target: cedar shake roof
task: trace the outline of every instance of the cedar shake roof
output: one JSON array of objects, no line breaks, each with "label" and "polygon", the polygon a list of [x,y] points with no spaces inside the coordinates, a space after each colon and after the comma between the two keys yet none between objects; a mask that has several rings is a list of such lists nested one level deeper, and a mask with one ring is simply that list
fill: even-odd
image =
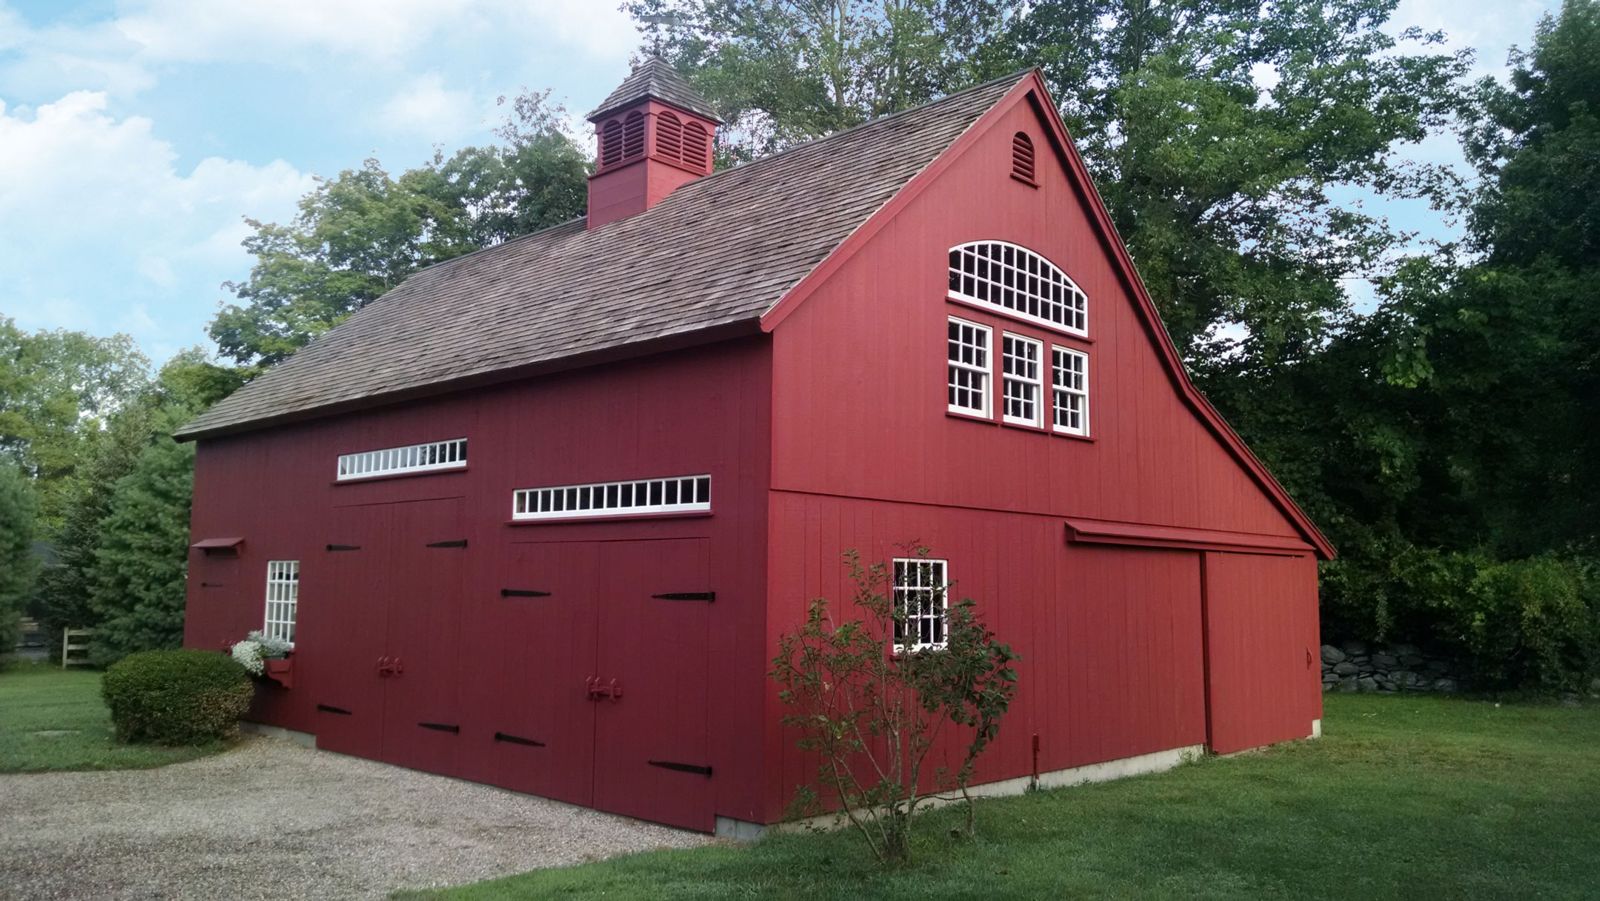
[{"label": "cedar shake roof", "polygon": [[722,121],[712,106],[667,62],[656,56],[649,56],[586,118],[592,121],[647,97],[662,101],[718,122]]},{"label": "cedar shake roof", "polygon": [[228,433],[527,375],[564,359],[651,342],[651,347],[692,342],[687,336],[711,330],[755,332],[761,316],[1025,77],[1025,71],[686,184],[647,211],[588,230],[582,218],[425,268],[211,408],[177,432],[181,440]]}]

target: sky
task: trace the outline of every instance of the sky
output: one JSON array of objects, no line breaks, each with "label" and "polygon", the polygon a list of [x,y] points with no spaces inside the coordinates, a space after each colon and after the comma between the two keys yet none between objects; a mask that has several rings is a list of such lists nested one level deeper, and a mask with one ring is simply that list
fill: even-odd
[{"label": "sky", "polygon": [[[222,283],[247,276],[251,260],[239,244],[251,231],[243,218],[286,222],[317,176],[330,176],[375,155],[394,173],[423,162],[434,151],[490,142],[490,129],[504,117],[496,98],[543,88],[581,116],[622,80],[638,42],[635,29],[610,0],[0,0],[0,313],[27,329],[68,328],[103,335],[125,331],[156,363],[189,346],[212,348],[204,330],[220,303],[232,298]],[[1454,47],[1475,47],[1479,73],[1500,75],[1511,44],[1526,45],[1540,16],[1558,6],[1558,0],[1401,0],[1391,26],[1446,30]],[[1419,204],[1379,206],[1401,226],[1445,238],[1452,229]],[[1417,159],[1459,161],[1454,141],[1442,138],[1413,148]]]}]

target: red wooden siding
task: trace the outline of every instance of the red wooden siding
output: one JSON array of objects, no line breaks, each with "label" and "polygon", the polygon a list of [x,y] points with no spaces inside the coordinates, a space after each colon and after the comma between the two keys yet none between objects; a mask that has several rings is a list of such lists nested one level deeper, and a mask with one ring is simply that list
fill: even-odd
[{"label": "red wooden siding", "polygon": [[[979,600],[992,627],[1023,655],[1017,704],[979,768],[979,782],[1030,773],[1032,735],[1039,734],[1041,772],[1206,743],[1205,643],[1202,629],[1200,535],[1215,545],[1306,547],[1305,536],[1181,395],[1157,343],[1056,155],[1040,153],[1036,188],[1012,177],[1012,141],[1020,130],[1047,147],[1044,123],[1028,102],[987,120],[930,183],[799,302],[775,316],[769,654],[782,631],[798,623],[808,597],[846,598],[838,554],[853,546],[876,561],[890,558],[894,542],[921,540],[949,559],[958,594]],[[1003,332],[1021,336],[1054,345],[1089,354],[1090,435],[1087,439],[999,423],[1000,376],[990,385],[994,422],[946,414],[946,324],[951,315],[991,327],[996,365]],[[1034,250],[1062,268],[1089,297],[1087,340],[947,299],[947,249],[976,240],[1001,240]],[[772,817],[815,766],[775,724],[781,706],[769,691],[767,813]],[[1109,531],[1143,536],[1138,546],[1067,544],[1064,520],[1110,523]]]},{"label": "red wooden siding", "polygon": [[[996,121],[929,187],[778,325],[774,333],[774,488],[1285,536],[1298,532],[1180,398],[1159,359],[1155,346],[1055,158],[1041,154],[1037,189],[1010,177],[1011,138],[1020,129],[1044,139],[1037,114],[1024,102]],[[953,315],[1006,331],[1090,353],[1091,441],[948,416],[945,411],[945,327]],[[947,249],[970,240],[1002,239],[1030,248],[1060,266],[1088,294],[1090,343],[947,300]]]},{"label": "red wooden siding", "polygon": [[[979,762],[978,782],[1028,775],[1032,767],[1031,736],[1040,735],[1040,769],[1045,772],[1205,743],[1199,563],[1196,551],[1068,546],[1058,518],[782,492],[773,494],[770,532],[774,548],[768,645],[801,622],[809,598],[826,597],[848,618],[850,588],[839,555],[852,547],[869,563],[906,555],[902,543],[920,541],[949,562],[953,597],[972,597],[989,625],[1021,655],[1018,696],[996,742]],[[777,819],[798,785],[814,776],[817,759],[794,748],[794,735],[779,727],[776,689],[769,687],[767,819]],[[952,742],[941,761],[951,766],[958,762]]]},{"label": "red wooden siding", "polygon": [[1321,718],[1321,679],[1315,561],[1308,556],[1292,557],[1208,552],[1205,559],[1206,613],[1211,749],[1222,754],[1311,735],[1311,721]]},{"label": "red wooden siding", "polygon": [[[663,754],[703,753],[715,776],[694,776],[696,828],[710,829],[712,813],[746,821],[758,818],[765,663],[763,640],[770,389],[767,340],[755,338],[299,425],[201,442],[197,455],[193,537],[244,536],[237,560],[192,555],[185,643],[214,649],[262,626],[267,559],[302,562],[294,689],[267,688],[253,715],[266,722],[316,734],[326,747],[590,804],[614,780],[691,776],[653,766],[642,776],[594,766],[610,727],[584,694],[584,680],[608,665],[634,688],[615,708],[647,717],[690,703],[683,697],[654,698],[640,666],[682,676],[687,665],[709,672],[697,701],[717,716],[691,743],[674,736]],[[517,488],[704,473],[713,476],[712,516],[510,526],[512,492]],[[459,437],[470,440],[466,470],[336,484],[337,455]],[[711,542],[696,580],[599,551],[604,544],[666,539]],[[653,584],[652,574],[665,584],[699,580],[718,595],[715,603],[639,609],[639,592],[685,591]],[[378,658],[399,656],[406,670],[398,678],[377,675]],[[503,588],[550,590],[550,597],[501,597]],[[493,740],[496,732],[541,741],[544,747]],[[649,583],[618,586],[614,572],[634,573]],[[427,548],[428,543],[465,539],[466,548]],[[615,728],[649,732],[630,717]],[[418,726],[423,722],[460,728],[459,733]],[[329,544],[361,548],[329,552]]]}]

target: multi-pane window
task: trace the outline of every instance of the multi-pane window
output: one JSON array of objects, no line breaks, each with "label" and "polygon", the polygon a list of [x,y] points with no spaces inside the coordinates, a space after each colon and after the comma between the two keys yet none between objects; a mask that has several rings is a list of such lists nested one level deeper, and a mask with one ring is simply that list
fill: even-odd
[{"label": "multi-pane window", "polygon": [[896,652],[945,648],[947,640],[946,627],[948,561],[922,558],[895,558],[893,562],[893,598],[896,608],[894,646]]},{"label": "multi-pane window", "polygon": [[990,328],[950,317],[948,324],[948,378],[948,410],[983,416],[989,416],[990,370],[990,349],[991,333]]},{"label": "multi-pane window", "polygon": [[443,441],[341,455],[338,459],[337,480],[346,481],[382,476],[460,468],[465,467],[467,462],[467,438]]},{"label": "multi-pane window", "polygon": [[1006,242],[982,241],[957,246],[949,251],[949,294],[952,298],[992,308],[1001,313],[1077,335],[1087,335],[1087,302],[1085,294],[1056,266],[1032,251]]},{"label": "multi-pane window", "polygon": [[1042,344],[1038,341],[1003,332],[1002,341],[1003,382],[1002,387],[1004,422],[1028,425],[1041,425],[1042,367]]},{"label": "multi-pane window", "polygon": [[294,639],[298,597],[299,574],[298,561],[289,560],[285,561],[269,561],[267,565],[266,604],[264,627],[263,631],[266,636],[292,643]]},{"label": "multi-pane window", "polygon": [[711,476],[698,475],[629,481],[523,489],[514,492],[513,520],[590,518],[711,511]]},{"label": "multi-pane window", "polygon": [[1089,429],[1088,382],[1088,356],[1081,352],[1054,346],[1053,351],[1053,423],[1056,431],[1087,436]]}]

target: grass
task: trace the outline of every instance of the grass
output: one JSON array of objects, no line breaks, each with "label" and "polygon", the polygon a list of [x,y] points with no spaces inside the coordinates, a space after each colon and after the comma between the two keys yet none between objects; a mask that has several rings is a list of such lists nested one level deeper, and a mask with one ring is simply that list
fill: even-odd
[{"label": "grass", "polygon": [[23,663],[0,672],[0,773],[141,768],[155,767],[216,753],[228,747],[223,742],[189,747],[168,747],[117,744],[110,718],[100,694],[100,673]]},{"label": "grass", "polygon": [[404,896],[483,900],[516,898],[791,898],[796,899],[1013,897],[1334,898],[1495,897],[1600,898],[1600,709],[1515,705],[1453,699],[1340,695],[1327,697],[1324,738],[1226,759],[1206,759],[1166,773],[1103,784],[980,802],[976,840],[950,838],[959,811],[939,810],[918,821],[914,865],[887,871],[870,862],[857,837],[848,833],[780,835],[750,846],[720,845],[694,850],[645,853],[571,868],[544,870],[450,890]]}]

